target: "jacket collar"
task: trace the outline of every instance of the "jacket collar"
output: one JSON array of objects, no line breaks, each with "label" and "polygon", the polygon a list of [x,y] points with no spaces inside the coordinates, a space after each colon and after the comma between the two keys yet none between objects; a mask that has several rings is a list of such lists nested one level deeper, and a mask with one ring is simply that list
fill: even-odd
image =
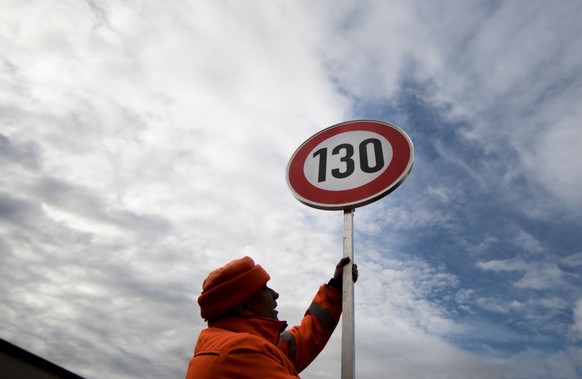
[{"label": "jacket collar", "polygon": [[280,333],[284,331],[287,326],[287,322],[263,317],[250,317],[228,316],[216,321],[210,321],[208,324],[209,327],[219,328],[235,332],[242,332],[247,333],[265,338],[268,341],[276,345],[278,342]]}]

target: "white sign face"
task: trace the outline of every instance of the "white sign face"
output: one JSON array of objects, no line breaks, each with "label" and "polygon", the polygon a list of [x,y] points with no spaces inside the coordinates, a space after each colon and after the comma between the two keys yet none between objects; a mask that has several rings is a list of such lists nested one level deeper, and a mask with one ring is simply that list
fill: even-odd
[{"label": "white sign face", "polygon": [[387,169],[392,159],[392,146],[384,136],[370,131],[350,131],[329,138],[318,145],[309,153],[304,165],[304,174],[309,183],[318,188],[331,191],[340,191],[359,187],[373,181]]},{"label": "white sign face", "polygon": [[294,153],[287,168],[287,182],[295,197],[306,205],[325,210],[345,210],[368,204],[381,198],[397,188],[406,178],[412,169],[414,154],[412,143],[407,135],[397,127],[388,123],[370,120],[359,120],[341,123],[323,130],[305,141]]}]

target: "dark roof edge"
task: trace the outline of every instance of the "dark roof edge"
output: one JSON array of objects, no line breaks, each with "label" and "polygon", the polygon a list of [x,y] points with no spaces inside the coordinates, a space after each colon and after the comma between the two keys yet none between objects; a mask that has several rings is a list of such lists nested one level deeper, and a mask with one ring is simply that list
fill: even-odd
[{"label": "dark roof edge", "polygon": [[32,366],[57,376],[63,379],[86,379],[53,363],[47,360],[25,350],[5,340],[0,338],[0,352],[1,352],[14,358],[27,363]]}]

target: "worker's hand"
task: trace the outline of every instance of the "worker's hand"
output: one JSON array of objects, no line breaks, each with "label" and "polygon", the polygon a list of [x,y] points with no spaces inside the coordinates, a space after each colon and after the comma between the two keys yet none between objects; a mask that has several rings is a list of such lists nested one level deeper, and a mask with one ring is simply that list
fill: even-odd
[{"label": "worker's hand", "polygon": [[[340,284],[343,280],[343,270],[346,265],[350,262],[350,258],[348,257],[344,257],[337,263],[334,275],[334,279],[340,282]],[[356,282],[358,278],[358,271],[357,264],[353,263],[355,264],[352,264],[352,276],[353,282]]]}]

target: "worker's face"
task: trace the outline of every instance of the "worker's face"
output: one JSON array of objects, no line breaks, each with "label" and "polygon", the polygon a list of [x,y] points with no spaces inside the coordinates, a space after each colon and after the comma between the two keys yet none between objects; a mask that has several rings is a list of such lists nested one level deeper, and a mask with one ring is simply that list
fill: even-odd
[{"label": "worker's face", "polygon": [[277,292],[265,285],[265,286],[258,291],[252,296],[247,301],[254,316],[265,317],[274,319],[278,321],[278,313],[275,309],[277,305],[276,299],[280,296]]}]

